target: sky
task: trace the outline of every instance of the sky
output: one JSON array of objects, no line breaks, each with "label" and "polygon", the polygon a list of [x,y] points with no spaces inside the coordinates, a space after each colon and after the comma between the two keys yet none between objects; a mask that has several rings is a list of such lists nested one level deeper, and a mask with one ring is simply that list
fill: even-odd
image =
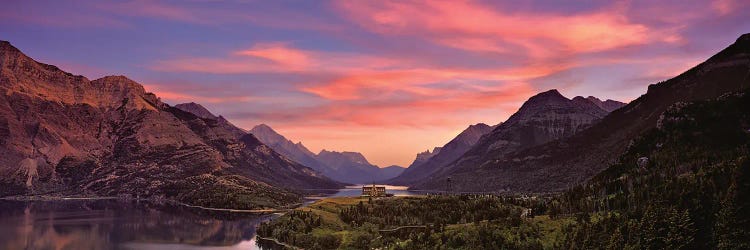
[{"label": "sky", "polygon": [[294,142],[302,141],[311,150],[361,151],[369,161],[382,167],[392,165],[408,166],[418,153],[446,143],[471,124],[482,123],[493,125],[506,120],[526,99],[538,92],[556,89],[569,98],[586,95],[629,102],[646,92],[647,86],[668,79],[696,65],[733,42],[741,34],[750,32],[750,1],[738,0],[700,1],[408,1],[247,1],[233,0],[127,1],[72,0],[66,1],[4,0],[0,9],[0,40],[7,40],[34,59],[92,79],[108,75],[124,75],[140,83],[167,103],[197,102],[246,130],[264,122]]}]

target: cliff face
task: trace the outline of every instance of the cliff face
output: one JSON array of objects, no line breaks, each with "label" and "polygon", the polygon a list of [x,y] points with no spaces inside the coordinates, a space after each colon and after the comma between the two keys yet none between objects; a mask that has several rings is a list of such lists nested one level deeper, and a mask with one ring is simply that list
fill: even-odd
[{"label": "cliff face", "polygon": [[[162,103],[153,93],[146,93],[141,85],[123,76],[112,76],[90,81],[82,76],[76,76],[62,71],[56,67],[36,62],[6,42],[0,42],[0,163],[0,184],[3,188],[0,195],[41,194],[110,196],[115,195],[133,195],[171,199],[200,205],[241,207],[246,208],[277,206],[297,201],[299,196],[287,189],[334,187],[339,185],[314,171],[282,157],[250,135],[242,135],[223,125],[222,120],[200,117]],[[237,194],[231,197],[221,196],[229,193]]]}]

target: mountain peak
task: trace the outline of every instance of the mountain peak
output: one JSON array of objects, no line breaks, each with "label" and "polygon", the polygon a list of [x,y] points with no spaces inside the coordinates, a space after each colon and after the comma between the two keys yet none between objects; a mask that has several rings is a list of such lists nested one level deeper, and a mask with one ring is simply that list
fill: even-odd
[{"label": "mountain peak", "polygon": [[531,98],[538,97],[565,97],[556,89],[550,89],[550,90],[543,92],[539,93],[533,97]]},{"label": "mountain peak", "polygon": [[252,128],[250,132],[262,141],[267,144],[274,144],[286,142],[290,144],[294,144],[282,135],[277,132],[269,126],[265,124],[259,124]]},{"label": "mountain peak", "polygon": [[[271,135],[278,137],[284,137],[281,135],[268,125],[262,123],[258,125],[257,125],[250,130],[255,134],[258,133],[258,134]],[[285,138],[284,138],[285,140],[287,139]]]},{"label": "mountain peak", "polygon": [[525,106],[528,104],[545,104],[549,103],[566,102],[570,100],[568,99],[562,95],[561,95],[559,91],[555,89],[551,89],[551,90],[546,91],[535,95],[531,97],[525,102],[523,106]]},{"label": "mountain peak", "polygon": [[598,98],[593,96],[588,96],[586,99],[591,101],[595,103],[600,102],[601,102],[601,99]]},{"label": "mountain peak", "polygon": [[587,100],[594,104],[598,107],[608,112],[611,112],[622,107],[626,105],[626,103],[621,102],[609,99],[605,101],[600,101],[602,100],[598,98],[593,96],[590,96],[585,99]]},{"label": "mountain peak", "polygon": [[479,128],[490,127],[490,126],[484,123],[479,123],[471,125],[466,129],[474,129]]},{"label": "mountain peak", "polygon": [[134,90],[141,95],[146,93],[145,89],[142,85],[127,77],[122,75],[111,75],[109,76],[105,76],[95,80],[91,82],[96,83],[101,83],[107,86],[119,88],[124,91],[125,90]]},{"label": "mountain peak", "polygon": [[749,42],[750,42],[750,33],[747,33],[742,35],[737,39],[736,43]]},{"label": "mountain peak", "polygon": [[352,162],[363,164],[370,164],[362,154],[358,152],[342,151],[343,152],[333,151],[328,151],[324,149],[323,150],[322,149],[318,155],[319,156],[335,156],[345,158]]},{"label": "mountain peak", "polygon": [[199,117],[207,119],[214,119],[218,118],[207,109],[198,103],[192,102],[189,103],[183,103],[175,105],[175,108],[191,113]]},{"label": "mountain peak", "polygon": [[263,123],[257,125],[253,128],[256,129],[254,128],[260,129],[273,131],[273,129],[269,126]]},{"label": "mountain peak", "polygon": [[4,40],[0,40],[0,51],[5,52],[20,52],[20,50],[15,47],[9,42]]}]

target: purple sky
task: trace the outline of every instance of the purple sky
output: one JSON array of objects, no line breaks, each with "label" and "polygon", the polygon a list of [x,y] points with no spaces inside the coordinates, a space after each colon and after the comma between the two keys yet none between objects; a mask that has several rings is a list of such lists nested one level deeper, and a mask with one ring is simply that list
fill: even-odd
[{"label": "purple sky", "polygon": [[669,78],[702,61],[734,41],[741,34],[750,32],[750,1],[620,1],[611,3],[587,1],[325,1],[232,1],[210,0],[176,1],[27,1],[5,0],[0,9],[0,40],[7,40],[33,58],[94,79],[106,75],[125,75],[145,85],[169,104],[196,101],[245,129],[264,122],[292,140],[301,141],[312,150],[360,151],[375,165],[409,165],[417,152],[444,144],[470,124],[482,122],[492,125],[505,120],[531,95],[554,87],[570,98],[578,95],[629,101],[644,93],[647,85]]}]

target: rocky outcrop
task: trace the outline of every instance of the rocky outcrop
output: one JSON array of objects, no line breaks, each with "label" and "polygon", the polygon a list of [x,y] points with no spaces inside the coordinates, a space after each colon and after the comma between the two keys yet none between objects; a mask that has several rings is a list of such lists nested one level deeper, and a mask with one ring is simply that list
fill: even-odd
[{"label": "rocky outcrop", "polygon": [[[555,112],[540,116],[536,115],[513,117],[486,136],[472,149],[450,166],[451,170],[422,183],[416,188],[437,189],[444,187],[447,176],[452,179],[454,190],[467,191],[486,191],[537,192],[562,190],[587,180],[607,167],[624,152],[630,142],[646,131],[655,127],[660,114],[675,103],[716,98],[728,92],[750,88],[750,34],[744,34],[734,43],[706,61],[670,80],[650,85],[646,94],[616,110],[588,128],[582,122],[590,119],[592,113],[570,116]],[[532,122],[525,129],[515,135],[502,133],[503,129],[513,124],[512,120],[526,120]],[[531,144],[571,134],[576,134],[565,139],[555,140],[536,146]],[[550,130],[537,125],[550,124],[544,120],[554,121]],[[558,97],[548,103],[563,103],[562,99]],[[516,145],[518,149],[507,150],[508,145]],[[555,118],[550,120],[542,117]]]},{"label": "rocky outcrop", "polygon": [[335,188],[341,185],[304,166],[281,156],[251,135],[241,134],[227,127],[228,122],[208,117],[200,117],[165,104],[152,93],[147,93],[141,85],[123,76],[111,76],[91,81],[83,77],[64,72],[54,66],[39,63],[26,56],[7,42],[0,42],[0,171],[1,195],[30,195],[34,194],[100,196],[136,196],[175,200],[198,205],[243,208],[250,208],[279,206],[298,201],[299,195],[289,189],[320,188]]},{"label": "rocky outcrop", "polygon": [[442,147],[434,147],[432,151],[428,150],[421,152],[417,154],[415,160],[406,168],[411,168],[416,166],[421,165],[426,162],[434,156],[438,154],[440,151]]}]

